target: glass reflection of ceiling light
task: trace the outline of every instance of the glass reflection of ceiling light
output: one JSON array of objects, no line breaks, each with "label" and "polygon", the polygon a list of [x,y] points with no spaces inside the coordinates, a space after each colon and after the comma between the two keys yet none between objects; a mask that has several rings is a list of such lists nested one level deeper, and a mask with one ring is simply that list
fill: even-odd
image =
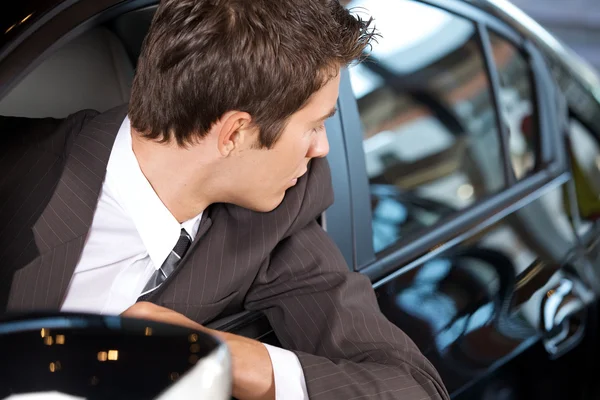
[{"label": "glass reflection of ceiling light", "polygon": [[200,345],[196,343],[190,346],[190,352],[193,353],[198,353],[200,350]]},{"label": "glass reflection of ceiling light", "polygon": [[146,327],[145,330],[145,336],[151,336],[152,334],[152,328],[150,327]]},{"label": "glass reflection of ceiling light", "polygon": [[55,361],[57,362],[52,362],[49,364],[49,368],[50,372],[55,372],[60,370],[61,369],[61,365],[60,361]]},{"label": "glass reflection of ceiling light", "polygon": [[34,13],[32,13],[28,15],[21,20],[20,23],[21,24],[28,20],[33,14]]},{"label": "glass reflection of ceiling light", "polygon": [[119,360],[118,359],[118,350],[109,350],[108,353],[108,360],[113,361]]},{"label": "glass reflection of ceiling light", "polygon": [[98,361],[103,362],[107,360],[108,358],[108,353],[104,351],[100,351],[102,352],[98,352],[97,357]]},{"label": "glass reflection of ceiling light", "polygon": [[474,194],[474,189],[472,185],[468,184],[462,184],[457,190],[457,196],[463,200],[467,200],[471,198]]},{"label": "glass reflection of ceiling light", "polygon": [[193,343],[197,341],[198,339],[198,335],[195,333],[191,334],[190,334],[188,338],[191,343]]},{"label": "glass reflection of ceiling light", "polygon": [[33,14],[33,12],[25,17],[19,22],[14,24],[8,28],[5,32],[5,34],[7,34],[18,25],[22,24],[28,20]]},{"label": "glass reflection of ceiling light", "polygon": [[65,336],[63,335],[56,335],[56,344],[59,345],[63,345],[65,342]]},{"label": "glass reflection of ceiling light", "polygon": [[49,330],[44,328],[42,328],[40,332],[41,337],[43,338],[47,335],[49,334]]},{"label": "glass reflection of ceiling light", "polygon": [[52,345],[54,341],[53,342],[53,337],[51,336],[48,336],[44,337],[44,344],[48,346],[50,346]]}]

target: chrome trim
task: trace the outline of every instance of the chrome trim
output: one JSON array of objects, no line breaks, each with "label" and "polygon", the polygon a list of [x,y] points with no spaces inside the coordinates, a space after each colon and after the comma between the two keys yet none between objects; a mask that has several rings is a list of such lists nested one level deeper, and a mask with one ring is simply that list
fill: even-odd
[{"label": "chrome trim", "polygon": [[[586,330],[586,309],[594,300],[594,293],[588,288],[575,276],[565,276],[560,280],[559,284],[548,290],[540,306],[541,319],[540,323],[543,334],[543,344],[551,358],[557,358],[569,351],[581,341]],[[579,321],[574,323],[575,319]]]}]

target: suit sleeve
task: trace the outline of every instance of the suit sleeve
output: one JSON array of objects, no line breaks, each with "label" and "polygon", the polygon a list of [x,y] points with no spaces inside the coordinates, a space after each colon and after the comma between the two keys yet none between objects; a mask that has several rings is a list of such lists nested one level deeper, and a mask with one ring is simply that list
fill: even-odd
[{"label": "suit sleeve", "polygon": [[44,208],[52,193],[62,171],[63,162],[75,135],[87,121],[97,113],[87,110],[72,115],[64,119],[11,117],[0,116],[0,133],[4,141],[0,148],[0,170],[3,174],[0,178],[0,213],[0,258],[2,262],[0,269],[0,311],[5,309],[14,272],[34,259],[38,254],[31,228]]},{"label": "suit sleeve", "polygon": [[304,372],[309,398],[322,400],[371,398],[415,400],[450,398],[436,370],[407,335],[386,319],[379,309],[370,281],[363,275],[349,271],[344,259],[337,247],[316,221],[316,217],[331,204],[333,198],[328,165],[322,160],[314,160],[301,199],[298,214],[288,233],[273,251],[267,267],[260,273],[247,297],[246,308],[264,312],[283,346],[297,354]]}]

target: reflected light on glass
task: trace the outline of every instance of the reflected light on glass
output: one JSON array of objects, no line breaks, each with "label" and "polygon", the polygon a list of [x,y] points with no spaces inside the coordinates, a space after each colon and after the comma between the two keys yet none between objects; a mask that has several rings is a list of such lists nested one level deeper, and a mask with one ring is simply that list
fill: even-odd
[{"label": "reflected light on glass", "polygon": [[595,157],[595,164],[597,169],[600,170],[600,155],[599,155]]},{"label": "reflected light on glass", "polygon": [[7,34],[12,30],[18,25],[20,25],[27,21],[34,13],[31,13],[25,17],[20,21],[14,24],[8,28],[5,32],[5,34]]},{"label": "reflected light on glass", "polygon": [[150,327],[146,327],[145,330],[145,336],[151,336],[152,334],[152,328]]},{"label": "reflected light on glass", "polygon": [[55,372],[60,370],[61,369],[61,365],[60,361],[56,361],[58,362],[51,362],[49,365],[49,371],[51,372]]},{"label": "reflected light on glass", "polygon": [[191,334],[190,334],[188,338],[191,343],[195,343],[198,339],[198,335],[195,333]]},{"label": "reflected light on glass", "polygon": [[48,346],[51,346],[53,343],[53,337],[51,336],[48,336],[44,337],[44,344]]},{"label": "reflected light on glass", "polygon": [[474,194],[474,189],[472,185],[468,184],[462,184],[457,190],[457,196],[463,200],[467,200],[471,198]]},{"label": "reflected light on glass", "polygon": [[119,360],[118,359],[118,350],[109,350],[108,353],[108,360],[113,361]]},{"label": "reflected light on glass", "polygon": [[100,351],[102,352],[98,352],[97,357],[98,361],[103,362],[107,360],[108,358],[108,353],[104,351]]},{"label": "reflected light on glass", "polygon": [[192,344],[190,347],[190,352],[193,353],[198,353],[200,350],[200,345],[196,343],[197,344]]},{"label": "reflected light on glass", "polygon": [[41,337],[43,338],[47,335],[48,335],[50,331],[48,329],[42,328],[40,332]]},{"label": "reflected light on glass", "polygon": [[28,15],[20,21],[20,25],[21,24],[28,20],[33,14],[34,13],[32,13]]},{"label": "reflected light on glass", "polygon": [[65,336],[63,335],[56,335],[56,344],[59,345],[63,345],[65,342]]}]

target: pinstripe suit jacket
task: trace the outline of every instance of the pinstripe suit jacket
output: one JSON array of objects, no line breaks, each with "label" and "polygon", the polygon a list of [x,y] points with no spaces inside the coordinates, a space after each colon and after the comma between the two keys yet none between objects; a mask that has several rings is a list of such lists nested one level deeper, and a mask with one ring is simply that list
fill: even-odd
[{"label": "pinstripe suit jacket", "polygon": [[[282,204],[271,213],[257,213],[229,204],[213,204],[203,215],[198,235],[176,273],[150,301],[179,312],[200,323],[244,309],[261,311],[267,316],[282,345],[296,353],[303,368],[310,397],[316,399],[345,399],[376,398],[417,400],[449,398],[437,372],[409,338],[380,313],[371,285],[366,277],[349,271],[338,249],[316,222],[316,217],[332,203],[333,197],[328,166],[325,160],[313,160],[309,171],[286,195]],[[0,130],[7,146],[0,156],[0,225],[1,293],[8,310],[59,309],[83,247],[94,213],[114,139],[127,110],[121,107],[102,114],[91,111],[82,111],[63,120],[45,119],[0,118]]]}]

